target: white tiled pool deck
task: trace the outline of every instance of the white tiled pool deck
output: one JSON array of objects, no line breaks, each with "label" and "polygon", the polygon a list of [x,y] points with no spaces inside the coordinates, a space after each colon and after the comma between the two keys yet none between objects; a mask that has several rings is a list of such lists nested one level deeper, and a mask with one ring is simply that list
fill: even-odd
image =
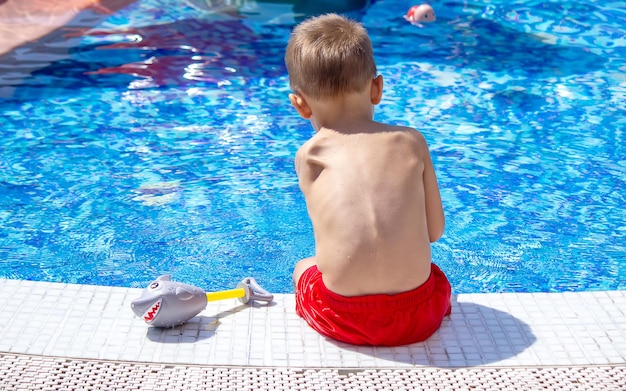
[{"label": "white tiled pool deck", "polygon": [[278,294],[272,304],[244,305],[234,299],[211,302],[203,312],[183,326],[171,329],[151,328],[131,312],[130,303],[142,290],[134,289],[0,279],[0,358],[0,390],[9,389],[126,389],[149,390],[197,389],[252,390],[412,390],[416,389],[519,390],[552,389],[557,390],[626,390],[626,291],[608,291],[577,293],[461,294],[454,297],[453,313],[430,339],[422,343],[392,348],[357,347],[331,341],[315,333],[294,313],[294,295]]}]

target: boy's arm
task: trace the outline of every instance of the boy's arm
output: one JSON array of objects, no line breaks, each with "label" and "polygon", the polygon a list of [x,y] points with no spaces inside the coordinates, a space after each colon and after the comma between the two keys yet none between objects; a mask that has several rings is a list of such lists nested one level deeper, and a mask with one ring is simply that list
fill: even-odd
[{"label": "boy's arm", "polygon": [[440,192],[433,164],[431,156],[426,141],[424,140],[424,150],[423,155],[424,167],[423,178],[425,197],[426,214],[429,238],[431,243],[436,241],[443,235],[445,224],[445,219]]}]

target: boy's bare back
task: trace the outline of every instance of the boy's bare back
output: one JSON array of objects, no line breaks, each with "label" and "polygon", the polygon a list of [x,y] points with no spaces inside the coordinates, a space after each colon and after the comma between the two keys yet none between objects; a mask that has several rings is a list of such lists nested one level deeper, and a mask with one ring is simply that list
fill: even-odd
[{"label": "boy's bare back", "polygon": [[426,142],[420,133],[410,128],[390,126],[370,121],[351,124],[350,129],[331,129],[322,127],[317,134],[301,147],[296,156],[296,169],[315,233],[316,253],[314,260],[328,289],[340,295],[349,296],[382,293],[397,293],[411,290],[419,286],[429,278],[431,270],[430,242],[437,240],[443,232],[444,218],[437,182]]},{"label": "boy's bare back", "polygon": [[426,141],[415,129],[378,123],[373,120],[374,108],[382,100],[383,78],[377,71],[371,42],[363,25],[335,14],[328,14],[306,20],[294,28],[287,47],[285,58],[291,89],[289,100],[300,116],[311,123],[316,134],[300,148],[296,156],[296,170],[315,234],[315,255],[297,262],[293,274],[297,314],[319,333],[343,342],[361,345],[397,346],[425,340],[439,328],[444,317],[450,314],[451,287],[444,273],[431,260],[430,244],[442,235],[445,222],[437,181]]}]

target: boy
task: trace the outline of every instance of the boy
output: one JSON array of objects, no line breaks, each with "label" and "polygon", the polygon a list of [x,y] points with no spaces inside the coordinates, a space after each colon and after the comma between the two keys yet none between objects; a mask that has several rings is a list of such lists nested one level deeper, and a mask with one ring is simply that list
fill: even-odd
[{"label": "boy", "polygon": [[441,238],[445,223],[439,188],[426,141],[415,129],[373,122],[373,109],[382,99],[383,78],[377,72],[370,40],[363,26],[336,14],[328,14],[306,20],[295,28],[288,43],[285,59],[293,92],[288,98],[301,117],[310,121],[316,134],[297,151],[295,163],[300,187],[303,193],[314,231],[316,249],[315,256],[297,262],[293,274],[296,296],[296,311],[316,331],[337,340],[358,345],[398,346],[424,340],[438,329],[444,316],[450,313],[450,285],[445,275],[431,261],[430,243]]}]

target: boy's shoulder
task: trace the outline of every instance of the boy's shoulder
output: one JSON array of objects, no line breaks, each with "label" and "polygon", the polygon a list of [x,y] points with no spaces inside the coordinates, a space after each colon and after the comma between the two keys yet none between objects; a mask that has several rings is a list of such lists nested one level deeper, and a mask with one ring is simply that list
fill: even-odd
[{"label": "boy's shoulder", "polygon": [[422,133],[416,129],[411,127],[405,126],[392,125],[382,124],[381,133],[385,133],[394,138],[400,140],[404,140],[408,142],[416,142],[420,144],[425,143],[426,141]]},{"label": "boy's shoulder", "polygon": [[328,146],[332,144],[335,137],[331,134],[321,131],[322,132],[317,132],[303,144],[301,146],[298,151],[298,153],[302,153],[321,148],[325,146]]},{"label": "boy's shoulder", "polygon": [[368,137],[378,137],[378,142],[386,143],[385,138],[390,142],[413,143],[420,145],[426,145],[426,141],[421,132],[414,128],[406,126],[400,126],[377,123],[375,127],[366,131],[349,133],[322,130],[316,133],[299,148],[297,154],[302,155],[315,155],[331,149],[340,148],[346,144],[346,137],[350,138],[354,137],[354,141],[348,144],[359,143],[356,139],[360,139],[364,142],[370,142]]},{"label": "boy's shoulder", "polygon": [[407,126],[381,123],[380,126],[384,128],[384,130],[401,133],[407,133],[412,135],[417,134],[421,135],[421,133],[415,128]]}]

